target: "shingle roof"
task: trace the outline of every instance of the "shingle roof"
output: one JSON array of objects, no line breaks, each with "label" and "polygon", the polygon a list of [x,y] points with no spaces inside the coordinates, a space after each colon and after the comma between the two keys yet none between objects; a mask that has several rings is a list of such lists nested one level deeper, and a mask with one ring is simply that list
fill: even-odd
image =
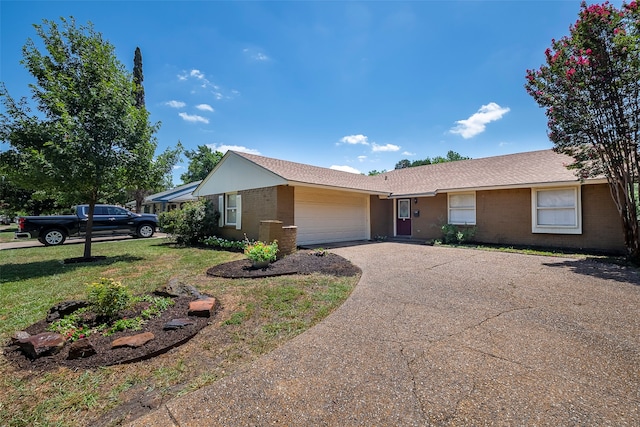
[{"label": "shingle roof", "polygon": [[233,152],[289,181],[306,184],[357,190],[394,196],[407,195],[424,195],[457,190],[505,187],[515,187],[578,182],[574,172],[565,167],[573,161],[570,157],[547,150],[537,151],[444,163],[394,170],[375,176],[368,176],[333,170],[326,168],[239,152]]},{"label": "shingle roof", "polygon": [[387,173],[390,191],[395,195],[429,194],[454,190],[502,187],[514,187],[578,181],[574,171],[565,167],[573,161],[571,157],[549,150],[537,151],[444,163],[394,170]]},{"label": "shingle roof", "polygon": [[234,153],[266,169],[288,181],[306,184],[357,190],[367,192],[388,194],[388,190],[385,185],[380,185],[380,178],[346,172],[278,159],[265,157],[247,153],[234,151]]}]

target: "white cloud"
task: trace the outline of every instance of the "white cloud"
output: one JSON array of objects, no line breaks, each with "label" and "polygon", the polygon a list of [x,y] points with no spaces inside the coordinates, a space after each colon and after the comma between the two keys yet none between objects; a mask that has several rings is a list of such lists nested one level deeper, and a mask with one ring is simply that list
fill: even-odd
[{"label": "white cloud", "polygon": [[186,106],[186,103],[181,101],[174,100],[170,100],[172,101],[165,102],[165,106],[166,105],[173,108],[182,108]]},{"label": "white cloud", "polygon": [[412,153],[408,151],[404,151],[402,154],[408,156],[415,156],[416,154],[417,153]]},{"label": "white cloud", "polygon": [[345,136],[341,138],[339,144],[341,143],[353,145],[360,144],[365,145],[369,145],[368,138],[367,136],[360,134],[356,135],[351,135]]},{"label": "white cloud", "polygon": [[195,69],[192,69],[189,74],[192,77],[194,77],[198,79],[205,79],[205,75],[199,70]]},{"label": "white cloud", "polygon": [[372,147],[372,151],[375,152],[394,152],[399,151],[401,147],[393,144],[379,145],[373,142]]},{"label": "white cloud", "polygon": [[261,62],[269,61],[270,59],[267,55],[263,53],[258,51],[255,49],[245,48],[244,50],[243,48],[243,53],[248,56],[249,56],[250,59]]},{"label": "white cloud", "polygon": [[352,173],[357,174],[361,174],[362,172],[350,166],[345,166],[347,165],[342,166],[338,165],[332,165],[330,168],[330,169],[335,170]]},{"label": "white cloud", "polygon": [[202,111],[205,111],[214,112],[214,108],[207,104],[200,104],[196,106],[196,108]]},{"label": "white cloud", "polygon": [[363,155],[357,157],[358,161],[363,162],[367,159],[367,156]]},{"label": "white cloud", "polygon": [[225,153],[230,150],[235,151],[242,152],[250,154],[261,155],[260,151],[242,146],[233,145],[219,144],[208,144],[206,145],[214,151],[219,151]]},{"label": "white cloud", "polygon": [[178,114],[183,120],[194,123],[199,122],[207,124],[210,122],[207,118],[197,115],[190,115],[184,112],[182,112]]},{"label": "white cloud", "polygon": [[468,139],[484,131],[488,123],[501,119],[504,115],[511,110],[507,107],[502,107],[495,103],[492,102],[486,105],[482,105],[478,111],[467,119],[456,121],[457,126],[451,129],[449,133],[460,134],[464,139]]}]

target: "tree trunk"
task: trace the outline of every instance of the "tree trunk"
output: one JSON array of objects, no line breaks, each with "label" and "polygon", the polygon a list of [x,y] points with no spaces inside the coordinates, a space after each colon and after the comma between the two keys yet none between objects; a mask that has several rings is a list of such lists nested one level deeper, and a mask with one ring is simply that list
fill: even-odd
[{"label": "tree trunk", "polygon": [[93,220],[96,202],[95,198],[93,196],[89,203],[89,208],[87,222],[85,232],[85,240],[84,253],[83,257],[86,259],[90,259],[92,255],[92,249],[91,245],[92,235]]}]

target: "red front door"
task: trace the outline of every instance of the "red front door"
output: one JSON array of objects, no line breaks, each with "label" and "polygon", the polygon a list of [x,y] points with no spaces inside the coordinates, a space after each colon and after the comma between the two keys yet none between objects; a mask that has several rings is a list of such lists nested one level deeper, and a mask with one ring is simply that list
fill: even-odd
[{"label": "red front door", "polygon": [[411,236],[411,203],[410,199],[397,199],[397,204],[396,234],[399,236]]}]

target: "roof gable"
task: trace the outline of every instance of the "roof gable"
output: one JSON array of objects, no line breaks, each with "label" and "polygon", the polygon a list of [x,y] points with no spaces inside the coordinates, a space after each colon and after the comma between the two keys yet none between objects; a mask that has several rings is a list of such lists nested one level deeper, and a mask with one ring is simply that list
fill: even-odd
[{"label": "roof gable", "polygon": [[234,151],[228,151],[222,159],[197,188],[193,192],[193,196],[202,196],[214,194],[220,194],[257,188],[274,186],[286,184],[286,180],[277,174],[245,158]]}]

